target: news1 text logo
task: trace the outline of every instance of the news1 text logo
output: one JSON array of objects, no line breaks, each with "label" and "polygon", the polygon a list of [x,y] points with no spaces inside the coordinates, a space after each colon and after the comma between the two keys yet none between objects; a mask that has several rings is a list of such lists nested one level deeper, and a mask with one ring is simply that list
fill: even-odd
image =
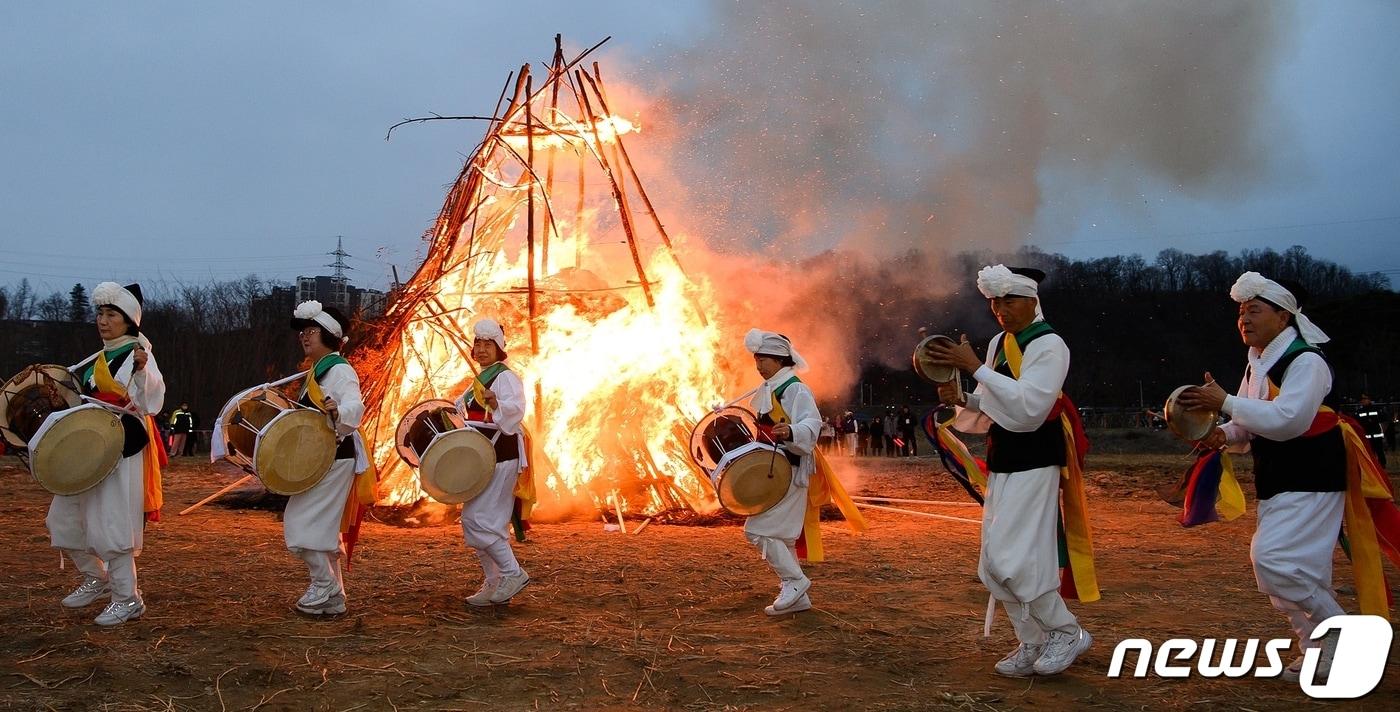
[{"label": "news1 text logo", "polygon": [[[1137,660],[1130,677],[1145,678],[1150,670],[1162,678],[1186,678],[1193,673],[1192,658],[1196,659],[1194,672],[1204,678],[1272,677],[1282,674],[1285,668],[1282,657],[1292,646],[1292,639],[1257,640],[1213,639],[1196,640],[1183,638],[1169,640],[1156,647],[1146,639],[1127,639],[1116,645],[1107,675],[1110,679],[1120,677],[1129,652],[1137,652]],[[1300,689],[1310,697],[1321,699],[1354,699],[1368,694],[1380,683],[1389,654],[1393,635],[1391,624],[1382,617],[1371,615],[1340,615],[1329,618],[1316,627],[1311,638],[1320,641],[1335,630],[1337,637],[1329,674],[1320,677],[1317,672],[1322,650],[1316,647],[1307,649],[1299,676]],[[1261,646],[1266,660],[1265,666],[1255,665]]]}]

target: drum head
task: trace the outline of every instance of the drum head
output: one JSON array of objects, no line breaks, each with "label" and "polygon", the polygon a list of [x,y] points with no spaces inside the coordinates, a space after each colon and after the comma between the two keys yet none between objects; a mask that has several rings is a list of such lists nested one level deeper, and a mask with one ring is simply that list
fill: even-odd
[{"label": "drum head", "polygon": [[420,486],[434,499],[445,504],[461,504],[472,500],[484,490],[494,474],[496,459],[494,448],[489,439],[474,429],[467,427],[437,436],[424,452],[419,470]]},{"label": "drum head", "polygon": [[[732,406],[710,412],[700,420],[692,431],[690,442],[689,454],[693,461],[707,472],[715,470],[724,454],[754,441],[759,431],[756,416],[748,409]],[[741,439],[737,437],[739,426],[747,430],[748,436]]]},{"label": "drum head", "polygon": [[753,516],[766,511],[776,505],[786,494],[792,478],[792,466],[784,454],[776,448],[763,444],[753,443],[725,456],[713,477],[717,496],[722,507],[731,513],[742,516]]},{"label": "drum head", "polygon": [[402,460],[411,467],[418,467],[423,453],[436,436],[463,427],[464,422],[453,403],[443,399],[432,399],[423,402],[409,410],[400,421],[395,433],[395,447]]},{"label": "drum head", "polygon": [[913,369],[918,376],[932,383],[947,383],[956,379],[959,374],[956,368],[932,364],[927,347],[934,342],[939,342],[948,345],[956,345],[952,338],[941,335],[933,335],[925,338],[918,343],[913,354]]},{"label": "drum head", "polygon": [[56,495],[75,495],[94,487],[113,471],[120,460],[124,437],[120,416],[99,404],[87,404],[50,414],[29,444],[31,472],[41,487]]},{"label": "drum head", "polygon": [[284,411],[271,421],[258,437],[253,456],[254,471],[269,491],[284,495],[295,495],[311,489],[326,475],[334,461],[336,440],[325,415],[319,411],[306,409]]},{"label": "drum head", "polygon": [[50,413],[82,404],[77,382],[67,368],[51,364],[39,364],[25,368],[0,387],[0,435],[9,447],[23,450]]},{"label": "drum head", "polygon": [[1190,441],[1200,440],[1210,434],[1219,417],[1219,412],[1207,410],[1188,410],[1181,406],[1178,401],[1181,394],[1187,389],[1194,386],[1181,386],[1174,390],[1168,398],[1164,407],[1164,412],[1168,427],[1182,439]]}]

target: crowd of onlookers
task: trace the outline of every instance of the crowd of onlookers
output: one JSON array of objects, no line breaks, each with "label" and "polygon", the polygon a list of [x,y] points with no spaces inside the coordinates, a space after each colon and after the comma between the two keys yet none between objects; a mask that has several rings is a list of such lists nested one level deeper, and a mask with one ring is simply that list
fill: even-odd
[{"label": "crowd of onlookers", "polygon": [[898,407],[891,406],[877,413],[858,413],[848,410],[836,416],[824,417],[818,445],[827,454],[837,456],[907,457],[918,456],[919,416],[908,406]]}]

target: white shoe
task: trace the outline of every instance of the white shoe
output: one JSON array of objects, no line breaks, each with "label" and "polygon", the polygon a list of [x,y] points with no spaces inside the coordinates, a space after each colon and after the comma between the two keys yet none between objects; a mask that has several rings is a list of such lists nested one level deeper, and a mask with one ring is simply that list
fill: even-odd
[{"label": "white shoe", "polygon": [[125,603],[112,602],[93,620],[98,626],[113,626],[140,618],[146,608],[140,599]]},{"label": "white shoe", "polygon": [[345,598],[342,591],[336,591],[325,600],[318,604],[310,605],[304,605],[299,602],[295,607],[301,612],[312,616],[339,615],[346,612]]},{"label": "white shoe", "polygon": [[810,579],[804,576],[800,579],[783,581],[780,590],[779,594],[772,604],[772,608],[779,611],[786,611],[794,606],[809,591],[811,584]]},{"label": "white shoe", "polygon": [[89,605],[101,597],[110,593],[110,586],[108,581],[89,577],[71,593],[62,600],[62,605],[69,608],[81,608]]},{"label": "white shoe", "polygon": [[780,609],[773,605],[765,606],[764,613],[770,616],[776,616],[800,612],[808,610],[812,607],[810,599],[808,595],[804,593],[799,597],[795,603],[788,607]]},{"label": "white shoe", "polygon": [[530,581],[530,576],[521,568],[517,573],[502,576],[496,586],[495,590],[489,598],[491,604],[504,604],[510,601],[512,597],[520,592]]},{"label": "white shoe", "polygon": [[1300,656],[1292,661],[1284,670],[1280,676],[1282,680],[1290,682],[1298,682],[1300,679],[1302,665],[1303,667],[1304,657]]},{"label": "white shoe", "polygon": [[334,594],[338,592],[334,586],[328,587],[322,587],[312,582],[307,590],[298,600],[296,604],[298,608],[312,608],[320,606],[326,603]]},{"label": "white shoe", "polygon": [[1036,663],[1042,656],[1046,648],[1046,644],[1039,644],[1021,643],[1017,648],[995,664],[994,669],[997,674],[1008,677],[1021,678],[1029,677],[1036,673]]},{"label": "white shoe", "polygon": [[498,587],[497,581],[488,580],[484,580],[477,592],[465,599],[469,605],[477,607],[488,607],[494,605],[491,600]]},{"label": "white shoe", "polygon": [[1043,653],[1034,663],[1034,672],[1039,675],[1054,675],[1062,672],[1070,666],[1078,656],[1087,650],[1092,643],[1092,636],[1081,627],[1076,633],[1070,633],[1059,631],[1051,631]]}]

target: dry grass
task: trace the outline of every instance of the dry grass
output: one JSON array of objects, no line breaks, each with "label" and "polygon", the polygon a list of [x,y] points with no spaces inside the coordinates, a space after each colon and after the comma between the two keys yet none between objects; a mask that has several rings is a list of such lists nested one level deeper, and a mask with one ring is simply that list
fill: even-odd
[{"label": "dry grass", "polygon": [[[1140,463],[1121,473],[1090,464],[1103,601],[1075,608],[1098,640],[1079,664],[1057,679],[1009,680],[992,675],[990,667],[1014,642],[1003,618],[989,642],[979,638],[986,593],[975,577],[976,527],[871,511],[872,531],[856,537],[835,521],[824,525],[831,560],[812,567],[814,611],[795,617],[769,619],[760,612],[776,590],[770,574],[733,526],[681,527],[652,524],[639,535],[606,534],[598,521],[540,524],[518,551],[534,582],[508,609],[472,610],[462,600],[477,587],[476,566],[454,525],[408,529],[370,523],[348,580],[350,613],[335,620],[306,619],[290,609],[305,583],[303,566],[284,550],[276,513],[212,505],[184,518],[172,514],[233,478],[183,459],[168,474],[167,519],[149,530],[140,566],[148,613],[141,621],[108,631],[90,624],[99,607],[70,612],[57,604],[73,583],[72,570],[60,571],[42,524],[48,499],[11,460],[0,472],[14,499],[0,515],[0,615],[8,627],[0,644],[0,709],[273,710],[750,709],[1291,709],[1307,702],[1297,686],[1270,680],[1109,680],[1105,674],[1114,644],[1127,637],[1284,637],[1288,630],[1254,588],[1246,559],[1253,518],[1188,530],[1175,526],[1170,508],[1142,494],[1175,472]],[[865,494],[937,499],[957,499],[956,489],[926,460],[860,460],[852,463]],[[1395,663],[1365,707],[1383,709],[1400,705]],[[1338,582],[1350,582],[1345,561],[1338,564]]]}]

